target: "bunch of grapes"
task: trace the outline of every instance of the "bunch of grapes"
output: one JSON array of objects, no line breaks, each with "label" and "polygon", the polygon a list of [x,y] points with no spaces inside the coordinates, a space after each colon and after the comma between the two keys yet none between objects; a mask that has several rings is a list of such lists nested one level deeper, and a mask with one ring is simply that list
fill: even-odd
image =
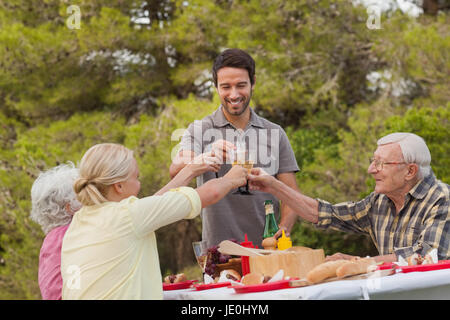
[{"label": "bunch of grapes", "polygon": [[[213,277],[216,269],[216,265],[218,264],[222,264],[227,263],[232,256],[228,255],[222,254],[218,251],[218,246],[213,246],[213,247],[207,249],[207,260],[205,268],[205,273]],[[229,241],[232,241],[236,243],[237,243],[237,240],[233,239]]]}]

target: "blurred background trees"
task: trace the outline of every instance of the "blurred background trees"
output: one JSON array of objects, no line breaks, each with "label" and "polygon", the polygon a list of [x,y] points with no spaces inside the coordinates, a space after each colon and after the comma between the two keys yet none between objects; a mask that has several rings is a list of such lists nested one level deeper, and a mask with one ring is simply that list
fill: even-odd
[{"label": "blurred background trees", "polygon": [[[37,281],[38,254],[44,236],[40,228],[29,219],[31,185],[39,172],[66,161],[78,162],[90,145],[107,141],[121,143],[135,151],[141,172],[142,196],[152,194],[169,181],[168,169],[183,128],[215,110],[219,104],[212,83],[210,70],[215,57],[225,48],[238,47],[248,51],[256,60],[256,85],[252,104],[257,113],[285,127],[301,169],[297,176],[298,184],[305,194],[334,202],[357,200],[371,192],[374,184],[367,172],[368,161],[380,137],[393,131],[409,131],[421,135],[431,149],[433,170],[439,179],[450,184],[450,64],[449,9],[445,1],[410,1],[421,14],[411,15],[400,10],[400,1],[393,1],[382,12],[380,29],[369,29],[366,24],[368,17],[364,1],[299,0],[186,0],[69,1],[49,0],[36,3],[24,0],[0,2],[0,299],[40,299]],[[162,273],[175,272],[195,263],[190,243],[201,238],[200,218],[173,224],[158,231],[157,235]],[[369,238],[354,235],[319,231],[309,224],[299,221],[291,234],[295,244],[325,249],[328,255],[337,251],[358,255],[377,254]],[[66,24],[71,14],[66,11],[71,4],[79,6],[81,14],[80,29],[70,29]]]}]

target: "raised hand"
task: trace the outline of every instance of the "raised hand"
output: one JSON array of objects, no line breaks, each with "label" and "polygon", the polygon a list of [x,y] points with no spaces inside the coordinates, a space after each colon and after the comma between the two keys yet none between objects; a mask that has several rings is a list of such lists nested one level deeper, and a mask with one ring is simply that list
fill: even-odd
[{"label": "raised hand", "polygon": [[197,156],[190,162],[186,165],[193,173],[194,177],[198,176],[204,173],[209,171],[218,172],[221,166],[221,159],[215,155],[213,151],[204,153]]},{"label": "raised hand", "polygon": [[248,171],[248,170],[243,167],[239,165],[236,165],[231,168],[223,178],[224,178],[228,179],[232,184],[234,189],[235,188],[240,187],[245,185],[247,181]]},{"label": "raised hand", "polygon": [[212,150],[211,150],[216,157],[222,161],[222,163],[229,163],[231,162],[231,158],[234,152],[235,149],[236,151],[236,146],[232,143],[226,140],[220,140],[217,141],[212,144]]},{"label": "raised hand", "polygon": [[276,178],[272,176],[267,173],[261,168],[253,168],[248,176],[249,184],[251,190],[258,190],[264,192],[270,192],[272,184],[276,182]]}]

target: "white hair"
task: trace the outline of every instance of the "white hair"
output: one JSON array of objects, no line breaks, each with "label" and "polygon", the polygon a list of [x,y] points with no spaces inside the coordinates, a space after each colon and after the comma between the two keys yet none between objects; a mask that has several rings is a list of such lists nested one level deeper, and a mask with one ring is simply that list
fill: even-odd
[{"label": "white hair", "polygon": [[[32,209],[30,214],[30,218],[41,226],[45,234],[48,234],[53,228],[67,224],[71,221],[73,212],[77,211],[81,207],[81,203],[77,199],[73,187],[74,182],[79,176],[79,170],[70,162],[67,164],[62,164],[39,174],[38,178],[34,182],[31,189],[31,193]],[[66,204],[69,204],[72,214],[66,210]]]},{"label": "white hair", "polygon": [[398,133],[393,133],[379,139],[377,143],[379,146],[391,143],[398,143],[402,151],[403,157],[405,162],[410,163],[416,163],[419,167],[418,178],[421,179],[429,175],[431,171],[430,163],[431,161],[431,155],[429,150],[423,138],[413,133],[409,133],[397,132]]}]

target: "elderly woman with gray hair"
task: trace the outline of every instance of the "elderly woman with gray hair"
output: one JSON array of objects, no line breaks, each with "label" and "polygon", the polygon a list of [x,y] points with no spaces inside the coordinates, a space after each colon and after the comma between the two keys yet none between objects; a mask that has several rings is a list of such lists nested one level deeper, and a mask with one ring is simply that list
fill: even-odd
[{"label": "elderly woman with gray hair", "polygon": [[38,280],[42,298],[46,300],[60,300],[62,296],[61,257],[62,240],[71,221],[73,215],[81,206],[74,192],[73,185],[79,174],[78,169],[71,163],[63,164],[40,173],[40,174],[33,184],[31,191],[32,208],[30,218],[39,224],[46,235],[40,250]]}]

